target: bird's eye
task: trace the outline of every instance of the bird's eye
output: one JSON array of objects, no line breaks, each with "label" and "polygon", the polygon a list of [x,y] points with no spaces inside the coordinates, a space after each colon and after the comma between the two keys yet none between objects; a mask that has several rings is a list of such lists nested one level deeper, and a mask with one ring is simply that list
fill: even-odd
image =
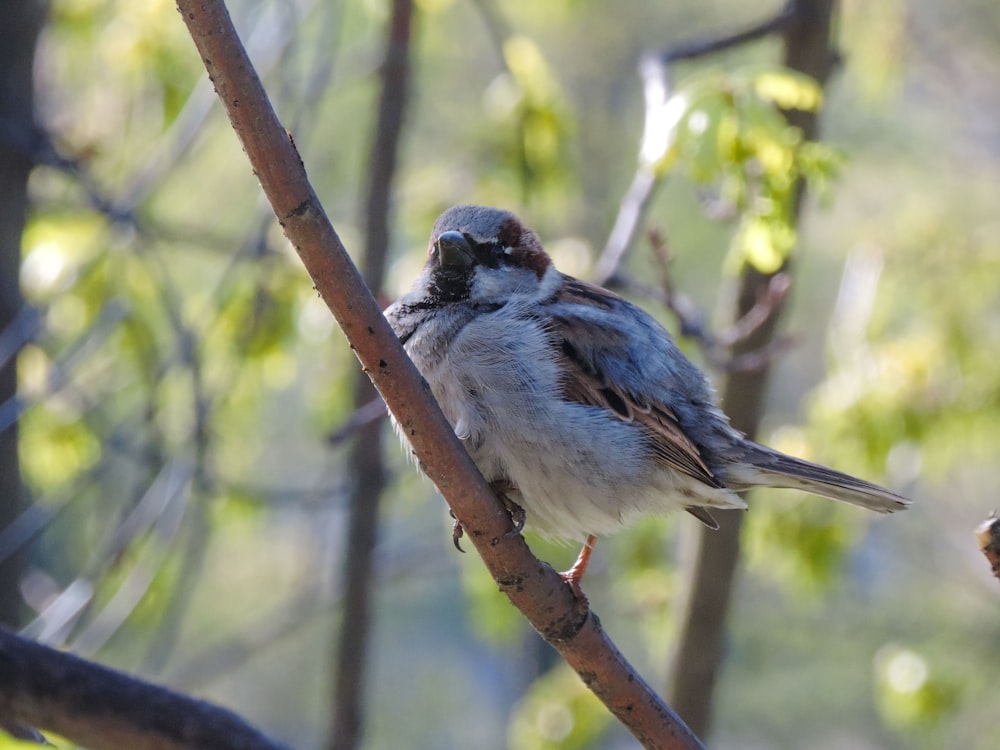
[{"label": "bird's eye", "polygon": [[509,254],[509,249],[500,243],[493,241],[491,242],[478,243],[476,246],[476,253],[480,262],[491,267],[496,267],[500,265]]}]

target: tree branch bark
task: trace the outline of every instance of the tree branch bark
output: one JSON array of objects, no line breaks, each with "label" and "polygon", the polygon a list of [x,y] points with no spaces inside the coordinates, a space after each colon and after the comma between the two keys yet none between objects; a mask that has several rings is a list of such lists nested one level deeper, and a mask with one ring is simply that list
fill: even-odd
[{"label": "tree branch bark", "polygon": [[165,689],[20,637],[0,627],[0,717],[51,730],[76,743],[99,750],[250,750],[287,750],[286,746],[272,741],[228,710]]},{"label": "tree branch bark", "polygon": [[[47,4],[41,0],[15,0],[4,7],[4,21],[0,26],[0,207],[0,338],[6,333],[18,333],[15,329],[24,314],[20,284],[21,245],[28,204],[27,184],[30,171],[34,165],[33,140],[35,132],[33,67],[36,41],[45,19]],[[17,423],[5,427],[0,426],[0,530],[8,529],[27,507],[20,470]],[[0,623],[19,625],[21,604],[19,587],[25,554],[20,550],[0,561]],[[13,403],[17,393],[17,352],[20,341],[9,357],[0,358],[0,404]]]},{"label": "tree branch bark", "polygon": [[[727,511],[716,514],[720,527],[717,531],[698,529],[694,564],[686,583],[687,599],[684,605],[680,639],[677,643],[671,677],[670,700],[696,733],[703,737],[709,732],[716,685],[724,651],[723,641],[740,554],[739,544],[743,518],[742,512]],[[834,66],[836,58],[830,39],[834,0],[793,0],[780,27],[784,42],[784,65],[813,77],[823,87]],[[734,426],[752,438],[757,433],[763,412],[770,367],[766,365],[756,370],[729,372],[721,389],[723,405]],[[763,274],[748,265],[739,278],[734,320],[738,320],[747,314],[765,294],[775,275],[788,272],[788,262],[773,274]],[[733,356],[764,349],[773,341],[777,324],[784,306],[783,299],[772,306],[766,320],[750,335],[733,347]],[[816,112],[790,111],[785,113],[789,124],[800,127],[806,139],[815,139],[818,133]],[[801,180],[796,189],[795,216],[799,215],[805,187]]]},{"label": "tree branch bark", "polygon": [[[330,731],[327,745],[331,750],[351,750],[359,745],[363,730],[368,646],[370,629],[374,554],[377,538],[380,505],[385,483],[385,472],[381,441],[382,421],[378,420],[360,428],[353,444],[349,464],[353,484],[350,492],[348,534],[342,567],[344,598],[340,633],[335,659]],[[369,159],[370,171],[365,213],[366,231],[363,278],[376,297],[381,294],[390,239],[390,203],[409,86],[410,46],[414,8],[412,0],[394,0],[382,66],[382,86],[376,128]],[[354,409],[360,409],[377,397],[371,382],[363,372],[358,372],[354,383]]]},{"label": "tree branch bark", "polygon": [[513,533],[510,517],[476,469],[385,320],[322,209],[292,143],[277,118],[235,32],[224,3],[217,0],[177,0],[177,4],[230,119],[287,237],[292,242],[321,294],[350,341],[354,351],[409,438],[422,467],[443,494],[502,591],[581,676],[589,687],[647,748],[700,748],[699,741],[622,657],[601,628],[598,618],[575,596],[551,567],[534,557],[521,536]]}]

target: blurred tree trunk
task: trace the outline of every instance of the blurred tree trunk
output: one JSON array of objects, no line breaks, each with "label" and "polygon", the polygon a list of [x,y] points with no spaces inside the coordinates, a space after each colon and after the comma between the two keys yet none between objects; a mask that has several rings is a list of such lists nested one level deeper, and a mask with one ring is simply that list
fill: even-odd
[{"label": "blurred tree trunk", "polygon": [[[739,560],[743,511],[726,511],[717,514],[720,526],[716,532],[703,527],[698,530],[694,562],[686,585],[687,597],[682,610],[681,634],[676,648],[670,680],[669,701],[698,737],[706,737],[710,729],[716,684],[724,652],[725,631],[734,580]],[[835,63],[836,55],[831,45],[831,23],[835,0],[796,0],[793,4],[792,20],[783,28],[784,65],[809,75],[824,86]],[[754,371],[729,373],[721,389],[723,406],[735,427],[753,438],[757,432],[764,409],[769,366]],[[747,265],[739,278],[734,315],[736,321],[744,316],[765,293],[772,277]],[[734,350],[733,355],[759,350],[773,340],[782,307],[779,303],[771,309],[768,320]],[[815,139],[818,131],[816,112],[790,111],[785,114],[789,123],[801,129],[806,139]],[[796,193],[795,216],[799,215],[805,187],[800,181]],[[787,264],[776,273],[788,272]]]},{"label": "blurred tree trunk", "polygon": [[[36,130],[34,118],[33,67],[37,38],[45,18],[47,7],[45,0],[9,0],[4,5],[4,18],[0,26],[0,335],[11,330],[24,304],[19,285],[22,236],[28,207],[27,180],[32,167]],[[18,426],[14,424],[0,432],[0,530],[6,529],[26,508],[26,499],[22,485],[18,454]],[[0,563],[0,623],[19,626],[21,603],[19,584],[24,564],[24,552],[17,552]],[[0,405],[17,396],[17,357],[13,355],[0,362]]]},{"label": "blurred tree trunk", "polygon": [[[383,419],[362,426],[353,444],[349,469],[353,484],[349,499],[348,538],[342,568],[344,579],[343,615],[338,646],[335,657],[332,720],[327,745],[331,750],[351,750],[359,746],[363,727],[368,647],[371,624],[373,565],[379,518],[379,506],[385,483],[385,470],[380,436]],[[382,68],[382,86],[376,128],[369,160],[369,179],[365,215],[366,236],[362,275],[376,298],[381,296],[389,245],[390,204],[409,85],[413,0],[394,0]],[[354,405],[359,408],[379,397],[367,375],[359,370],[355,378]]]}]

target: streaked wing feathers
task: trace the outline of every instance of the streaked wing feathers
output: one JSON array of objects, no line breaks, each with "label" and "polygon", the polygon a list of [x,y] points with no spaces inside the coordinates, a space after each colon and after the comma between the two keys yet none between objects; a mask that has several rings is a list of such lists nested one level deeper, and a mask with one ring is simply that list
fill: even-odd
[{"label": "streaked wing feathers", "polygon": [[[551,318],[551,329],[559,346],[565,376],[563,396],[568,400],[587,405],[605,408],[623,421],[640,423],[649,430],[656,457],[677,471],[713,487],[724,487],[706,464],[698,448],[685,433],[676,415],[666,404],[651,398],[647,394],[631,392],[609,378],[607,368],[601,364],[613,356],[622,359],[621,366],[627,367],[626,356],[618,353],[627,351],[620,332],[579,316],[557,316]],[[612,309],[624,301],[608,291],[571,278],[560,293],[560,298],[606,310]],[[591,346],[587,351],[578,342],[588,342]]]}]

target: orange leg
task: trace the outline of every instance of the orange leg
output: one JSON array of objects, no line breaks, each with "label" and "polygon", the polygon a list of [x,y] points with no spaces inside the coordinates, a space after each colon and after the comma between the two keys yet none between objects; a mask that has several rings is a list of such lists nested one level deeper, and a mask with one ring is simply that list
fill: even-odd
[{"label": "orange leg", "polygon": [[570,569],[560,574],[564,581],[570,586],[577,597],[586,601],[586,598],[582,591],[580,584],[589,564],[592,553],[597,540],[597,535],[589,535],[576,561]]}]

